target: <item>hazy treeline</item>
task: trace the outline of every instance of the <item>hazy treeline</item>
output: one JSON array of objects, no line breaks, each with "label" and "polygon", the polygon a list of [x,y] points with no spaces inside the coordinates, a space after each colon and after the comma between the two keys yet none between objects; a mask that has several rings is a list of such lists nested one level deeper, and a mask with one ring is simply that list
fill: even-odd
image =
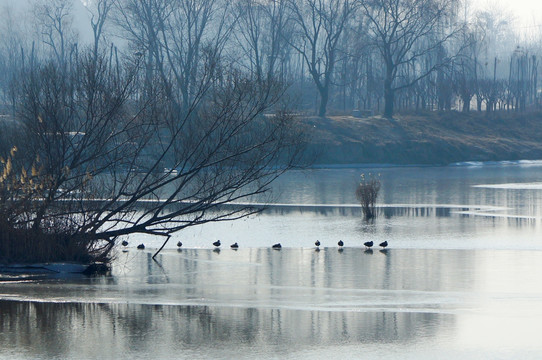
[{"label": "hazy treeline", "polygon": [[[47,58],[61,64],[72,62],[85,47],[118,61],[138,55],[147,68],[143,81],[147,83],[156,77],[163,77],[177,92],[178,107],[187,106],[205,70],[206,59],[217,59],[231,67],[250,74],[257,81],[279,80],[289,85],[289,94],[298,100],[298,110],[319,115],[343,113],[349,114],[356,109],[371,113],[382,112],[387,115],[404,110],[445,110],[450,109],[488,111],[503,109],[524,110],[538,106],[538,49],[535,41],[520,40],[508,15],[496,9],[471,11],[468,0],[185,0],[95,0],[87,2],[85,13],[88,24],[74,23],[74,13],[84,5],[77,0],[30,0],[33,22],[23,30],[14,11],[3,11],[0,44],[0,96],[4,105],[14,104],[13,82],[23,67]],[[81,29],[87,29],[86,42],[81,41]]]}]

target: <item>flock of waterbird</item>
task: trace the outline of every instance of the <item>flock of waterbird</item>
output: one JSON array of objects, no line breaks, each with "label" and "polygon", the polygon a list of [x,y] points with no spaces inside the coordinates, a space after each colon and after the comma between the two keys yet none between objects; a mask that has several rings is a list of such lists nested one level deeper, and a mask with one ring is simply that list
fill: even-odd
[{"label": "flock of waterbird", "polygon": [[[372,248],[374,244],[373,241],[368,241],[363,243],[367,251]],[[220,240],[218,240],[212,243],[215,249],[219,249],[222,244]],[[279,242],[271,246],[272,249],[278,250],[282,248],[282,246]],[[378,245],[384,250],[388,245],[388,241],[384,241]],[[236,242],[229,246],[231,249],[236,250],[240,247],[237,242]],[[340,250],[344,247],[344,243],[341,239],[337,243]],[[315,245],[318,251],[322,243],[318,240],[316,240]],[[136,248],[141,250],[145,249],[145,244],[139,244]],[[129,242],[125,240],[121,242],[124,247],[128,246]],[[180,240],[177,244],[179,250],[183,245]]]}]

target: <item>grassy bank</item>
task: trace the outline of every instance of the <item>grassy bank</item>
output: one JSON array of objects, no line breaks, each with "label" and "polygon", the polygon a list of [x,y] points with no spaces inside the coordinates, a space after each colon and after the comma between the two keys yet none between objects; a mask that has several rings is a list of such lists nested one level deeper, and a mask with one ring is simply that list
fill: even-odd
[{"label": "grassy bank", "polygon": [[533,159],[542,159],[542,112],[524,114],[508,113],[496,113],[488,116],[484,113],[473,112],[466,114],[455,112],[428,112],[424,113],[398,115],[393,119],[388,119],[378,116],[363,118],[356,118],[349,116],[331,116],[324,119],[312,117],[306,119],[312,130],[311,152],[316,154],[316,164],[324,164],[385,163],[390,164],[446,164],[465,161],[487,161]]}]

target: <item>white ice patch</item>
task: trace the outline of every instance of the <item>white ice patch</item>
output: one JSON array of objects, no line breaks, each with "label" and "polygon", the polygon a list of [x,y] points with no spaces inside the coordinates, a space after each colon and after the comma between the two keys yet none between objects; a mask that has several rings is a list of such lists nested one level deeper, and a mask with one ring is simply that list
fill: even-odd
[{"label": "white ice patch", "polygon": [[471,187],[478,188],[502,189],[519,190],[542,190],[542,182],[536,182],[534,183],[514,183],[492,184],[484,184],[474,185]]}]

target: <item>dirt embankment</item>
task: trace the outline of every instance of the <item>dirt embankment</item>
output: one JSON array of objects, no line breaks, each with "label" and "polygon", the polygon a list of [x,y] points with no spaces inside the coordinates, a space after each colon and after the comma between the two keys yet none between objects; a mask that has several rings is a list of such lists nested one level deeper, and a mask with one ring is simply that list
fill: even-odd
[{"label": "dirt embankment", "polygon": [[411,115],[399,115],[392,119],[388,119],[378,116],[366,118],[356,118],[348,116],[332,116],[324,119],[315,117],[305,119],[309,126],[311,136],[310,153],[315,154],[316,164],[348,164],[367,163],[390,164],[448,164],[456,162],[473,161],[524,160],[542,159],[542,112],[525,114],[505,113],[496,113],[489,116],[479,113],[464,114],[456,112],[430,113]]}]

